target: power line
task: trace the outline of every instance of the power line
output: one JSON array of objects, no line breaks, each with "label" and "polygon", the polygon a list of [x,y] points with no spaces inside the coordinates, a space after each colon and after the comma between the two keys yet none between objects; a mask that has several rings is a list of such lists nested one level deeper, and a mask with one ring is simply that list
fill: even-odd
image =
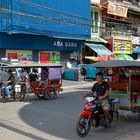
[{"label": "power line", "polygon": [[[39,7],[40,8],[44,8],[42,9],[48,10],[59,13],[64,14],[68,16],[68,15],[71,16],[72,16],[84,19],[89,20],[93,22],[95,21],[88,18],[86,18],[79,16],[67,13],[61,12],[63,11],[58,11],[58,10],[46,7],[42,6],[41,5],[30,2],[28,2],[24,0],[15,0],[17,1],[28,4],[28,5],[33,6],[37,8]],[[58,22],[62,21],[60,22],[64,23],[79,24],[79,23],[82,24],[79,22],[73,22],[72,20],[72,22],[68,20],[57,19],[51,18],[51,19],[55,21],[56,19]],[[110,23],[111,25],[111,23],[119,25],[120,24],[122,26],[127,24],[118,23],[110,22],[108,21],[103,23]],[[83,24],[87,26],[89,25],[85,24]],[[41,16],[43,15],[38,15]],[[100,22],[99,20],[98,22]]]},{"label": "power line", "polygon": [[[62,20],[62,19],[59,19],[57,18],[57,19],[54,19],[55,18],[49,17],[50,18],[50,20],[54,20],[55,21],[57,20],[57,22],[60,22],[60,23],[65,23],[65,24],[67,23],[67,24],[69,23],[70,24],[71,23],[71,24],[80,24],[80,25],[89,26],[88,24],[84,24],[79,22],[69,21],[69,20]],[[118,25],[120,24],[122,26],[124,25],[122,23],[114,23],[114,22],[109,22],[108,20],[107,22],[102,22],[102,23],[109,23],[109,24],[112,24],[113,23],[113,24],[117,24]],[[25,3],[28,3],[31,6],[31,4],[34,4],[34,3],[28,2],[24,0],[16,0],[21,2],[21,1]],[[55,10],[47,7],[47,9],[55,11],[55,12],[58,12],[58,10]],[[39,15],[40,17],[42,17],[42,18],[48,18],[48,17],[44,17],[45,16]],[[87,17],[86,19],[90,20],[91,21],[94,22],[94,20],[88,19]],[[34,17],[38,17],[36,15],[33,15]],[[61,13],[65,14],[65,13],[62,12]],[[100,21],[96,21],[96,22],[100,22]],[[38,5],[38,4],[35,4],[35,5]],[[44,6],[41,6],[41,7],[44,7]],[[28,11],[29,14],[29,11]],[[37,7],[36,7],[37,8]],[[45,7],[46,8],[46,7]],[[21,11],[21,10],[20,10]],[[22,11],[23,11],[23,10]],[[60,11],[59,12],[60,12]],[[67,14],[67,13],[66,14]],[[49,20],[49,19],[48,19]],[[125,25],[126,25],[126,24]]]},{"label": "power line", "polygon": [[15,14],[23,16],[23,15],[28,17],[35,18],[43,20],[49,20],[62,23],[66,24],[77,25],[83,26],[86,27],[92,27],[92,25],[93,24],[96,22],[97,23],[111,24],[117,26],[130,26],[129,24],[115,23],[112,21],[113,22],[109,21],[102,21],[102,22],[94,20],[91,20],[92,22],[92,24],[87,24],[83,24],[85,23],[78,22],[67,20],[60,19],[56,18],[58,19],[55,18],[43,16],[37,13],[35,13],[23,10],[19,9],[21,10],[17,9],[14,10],[18,10],[22,12],[17,12],[12,10],[12,11],[8,9],[9,10],[2,8],[1,8],[3,12],[12,13],[10,14]]},{"label": "power line", "polygon": [[[30,2],[28,2],[25,0],[15,0],[18,1],[25,4],[25,3],[33,7],[39,8],[41,8],[45,10],[48,10],[58,13],[68,16],[70,16],[80,18],[86,20],[92,20],[88,18],[87,18],[77,15],[64,12],[54,9],[44,6],[42,6],[38,4]],[[36,6],[37,6],[38,7],[36,7]]]},{"label": "power line", "polygon": [[33,15],[28,14],[21,12],[16,12],[12,10],[13,11],[9,10],[6,10],[8,9],[1,8],[0,12],[3,13],[1,12],[5,13],[9,13],[18,15],[23,16],[34,18],[39,19],[45,20],[49,20],[61,23],[65,24],[69,24],[82,26],[86,27],[91,26],[89,24],[85,24],[78,22],[71,21],[59,19],[48,17]]},{"label": "power line", "polygon": [[[9,10],[2,8],[1,9],[1,13],[7,13],[14,14],[18,15],[23,16],[34,18],[36,19],[47,20],[58,22],[70,25],[78,25],[82,26],[86,27],[84,26],[88,27],[105,29],[112,30],[112,29],[105,27],[103,27],[95,25],[89,24],[85,24],[78,22],[71,21],[59,19],[57,19],[49,17],[45,17],[41,15],[42,16],[32,15],[24,13],[26,11],[22,12],[18,12],[12,11],[8,9]],[[104,23],[111,23],[113,25],[117,25],[115,26],[120,25],[125,27],[124,24],[111,22],[101,22]],[[97,21],[94,22],[99,23]]]},{"label": "power line", "polygon": [[[54,9],[42,6],[41,5],[30,2],[28,2],[25,0],[17,0],[17,1],[28,4],[28,5],[33,6],[36,8],[42,8],[46,10],[48,10],[58,13],[56,14],[60,13],[63,14],[67,16],[71,16],[69,17],[73,16],[76,17],[87,20],[91,22],[95,21],[88,18],[83,17],[72,14],[68,13],[65,13],[61,11]],[[108,21],[106,22],[111,23],[112,23],[114,22]],[[120,25],[118,24],[123,25],[122,23],[117,23],[118,25]],[[125,26],[130,24],[124,24]],[[97,21],[100,22],[102,21]],[[115,22],[114,24],[116,24]],[[38,7],[36,7],[36,6],[37,6]],[[103,21],[102,22],[103,24]]]}]

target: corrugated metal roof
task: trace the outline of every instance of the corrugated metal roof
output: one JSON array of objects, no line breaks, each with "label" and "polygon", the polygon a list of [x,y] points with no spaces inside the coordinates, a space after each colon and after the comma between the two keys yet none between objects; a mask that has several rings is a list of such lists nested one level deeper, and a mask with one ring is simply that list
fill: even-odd
[{"label": "corrugated metal roof", "polygon": [[16,64],[14,65],[2,66],[2,68],[25,68],[26,67],[31,68],[35,68],[48,67],[62,67],[62,65],[60,64]]},{"label": "corrugated metal roof", "polygon": [[91,49],[97,53],[97,55],[102,56],[108,56],[113,55],[113,53],[103,45],[101,44],[95,44],[85,43],[85,45],[86,45],[91,48]]},{"label": "corrugated metal roof", "polygon": [[98,63],[90,64],[90,66],[91,66],[99,68],[103,68],[118,67],[140,67],[140,62],[139,61],[135,61],[121,60],[107,60],[109,61],[96,62]]}]

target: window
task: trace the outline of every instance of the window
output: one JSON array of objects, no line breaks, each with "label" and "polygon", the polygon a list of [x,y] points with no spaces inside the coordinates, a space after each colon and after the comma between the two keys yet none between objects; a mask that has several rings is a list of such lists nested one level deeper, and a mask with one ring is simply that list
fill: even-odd
[{"label": "window", "polygon": [[99,16],[98,12],[96,12],[94,13],[95,25],[94,32],[97,33],[98,33],[98,26]]},{"label": "window", "polygon": [[91,26],[91,32],[93,33],[94,20],[93,15],[93,11],[91,11],[91,24],[92,28]]},{"label": "window", "polygon": [[92,33],[98,33],[98,30],[99,26],[98,28],[99,17],[99,13],[95,11],[94,13],[92,10],[91,14],[92,24]]}]

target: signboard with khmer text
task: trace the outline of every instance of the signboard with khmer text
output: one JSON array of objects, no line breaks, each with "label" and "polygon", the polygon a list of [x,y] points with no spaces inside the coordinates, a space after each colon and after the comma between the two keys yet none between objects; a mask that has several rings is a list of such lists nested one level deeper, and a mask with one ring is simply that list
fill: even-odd
[{"label": "signboard with khmer text", "polygon": [[108,9],[107,13],[113,15],[123,17],[127,17],[128,8],[121,5],[116,4],[114,3],[110,3],[109,1],[108,5]]},{"label": "signboard with khmer text", "polygon": [[113,48],[114,51],[112,51],[116,54],[132,54],[132,41],[130,40],[126,40],[114,39],[114,43]]}]

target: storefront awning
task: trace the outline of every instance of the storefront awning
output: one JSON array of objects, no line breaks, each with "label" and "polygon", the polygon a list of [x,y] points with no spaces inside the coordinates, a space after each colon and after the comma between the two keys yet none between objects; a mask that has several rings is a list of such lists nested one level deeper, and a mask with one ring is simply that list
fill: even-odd
[{"label": "storefront awning", "polygon": [[85,45],[86,45],[92,49],[92,50],[96,52],[98,56],[106,56],[113,55],[113,53],[103,45],[101,44],[95,44],[85,43]]},{"label": "storefront awning", "polygon": [[105,43],[105,44],[109,42],[105,40],[102,38],[98,37],[94,37],[90,39],[85,40],[91,42],[98,42]]}]

